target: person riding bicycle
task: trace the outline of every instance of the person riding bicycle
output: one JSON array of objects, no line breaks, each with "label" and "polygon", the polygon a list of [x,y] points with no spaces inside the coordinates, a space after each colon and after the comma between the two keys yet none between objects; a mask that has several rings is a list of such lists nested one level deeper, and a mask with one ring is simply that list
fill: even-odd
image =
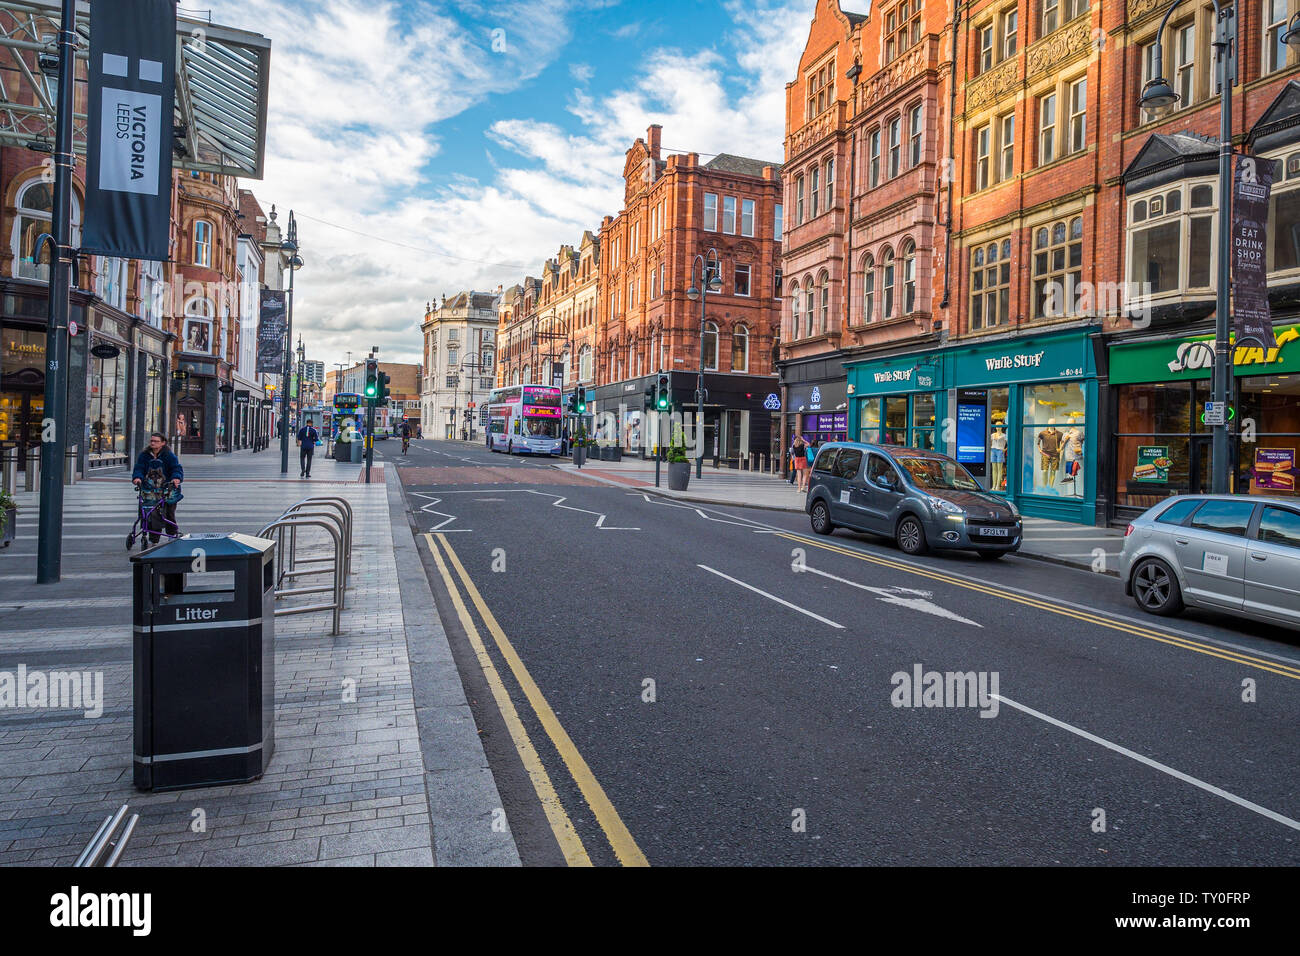
[{"label": "person riding bicycle", "polygon": [[407,421],[403,420],[399,427],[398,431],[402,439],[402,449],[403,453],[407,452],[409,447],[409,443],[411,436],[411,426]]},{"label": "person riding bicycle", "polygon": [[[139,454],[132,475],[132,483],[138,489],[142,489],[143,483],[150,480],[150,472],[162,471],[162,483],[170,486],[168,500],[162,509],[166,519],[174,525],[176,508],[175,492],[179,490],[184,477],[183,469],[177,457],[168,446],[165,436],[159,432],[152,432],[148,447]],[[151,542],[158,543],[161,522],[155,522],[153,527],[149,528]],[[179,535],[179,527],[175,530]]]}]

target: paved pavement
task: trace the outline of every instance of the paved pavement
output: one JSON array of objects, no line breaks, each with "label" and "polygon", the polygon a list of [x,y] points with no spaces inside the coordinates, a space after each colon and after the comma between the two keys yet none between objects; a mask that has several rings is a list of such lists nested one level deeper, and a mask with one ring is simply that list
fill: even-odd
[{"label": "paved pavement", "polygon": [[[688,490],[681,492],[668,489],[666,465],[661,466],[661,485],[654,488],[654,463],[636,459],[625,459],[619,462],[600,461],[583,465],[580,474],[610,483],[625,485],[669,498],[705,504],[747,507],[780,511],[803,512],[805,498],[790,482],[771,474],[723,468],[715,469],[706,463],[701,477],[697,479],[693,470]],[[1122,531],[1038,518],[1027,518],[1024,523],[1024,539],[1019,553],[1028,557],[1114,573],[1124,538]],[[555,459],[556,467],[569,472],[580,471],[571,461]]]},{"label": "paved pavement", "polygon": [[186,494],[177,514],[184,530],[256,532],[290,505],[311,494],[343,495],[355,510],[352,574],[339,636],[329,636],[329,612],[276,618],[276,749],[265,777],[249,784],[152,794],[135,791],[132,778],[131,579],[125,543],[136,503],[124,473],[85,480],[65,492],[64,575],[59,584],[35,586],[36,494],[20,493],[19,540],[0,554],[0,672],[74,670],[103,674],[103,715],[92,718],[68,709],[2,709],[0,721],[0,864],[70,864],[104,818],[124,802],[142,817],[120,865],[342,865],[519,864],[512,834],[499,825],[501,803],[420,565],[393,469],[375,470],[373,485],[358,484],[359,466],[319,460],[309,481],[281,475],[273,450],[187,461]]}]

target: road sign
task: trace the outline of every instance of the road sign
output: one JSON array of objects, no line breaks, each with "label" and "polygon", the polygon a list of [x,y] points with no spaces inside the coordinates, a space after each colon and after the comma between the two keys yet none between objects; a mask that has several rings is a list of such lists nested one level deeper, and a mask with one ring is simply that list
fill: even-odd
[{"label": "road sign", "polygon": [[1227,402],[1221,402],[1207,401],[1205,404],[1205,413],[1203,419],[1204,424],[1208,426],[1221,426],[1226,424],[1226,414]]},{"label": "road sign", "polygon": [[79,330],[79,326],[75,320],[69,320],[68,327],[68,332],[70,336],[76,336]]},{"label": "road sign", "polygon": [[467,406],[469,409],[473,409],[476,407],[476,403],[472,402],[469,402]]}]

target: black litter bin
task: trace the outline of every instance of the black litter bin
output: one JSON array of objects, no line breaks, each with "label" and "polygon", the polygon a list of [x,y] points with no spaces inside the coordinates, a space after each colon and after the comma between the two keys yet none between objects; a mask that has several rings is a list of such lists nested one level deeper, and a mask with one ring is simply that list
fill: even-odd
[{"label": "black litter bin", "polygon": [[134,565],[134,782],[142,790],[166,790],[251,781],[263,775],[274,750],[274,640],[275,542],[243,534],[189,534],[131,557]]}]

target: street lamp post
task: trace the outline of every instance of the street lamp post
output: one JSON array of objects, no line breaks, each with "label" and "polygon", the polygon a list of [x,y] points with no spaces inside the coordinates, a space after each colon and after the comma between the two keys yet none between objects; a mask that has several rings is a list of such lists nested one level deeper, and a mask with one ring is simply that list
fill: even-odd
[{"label": "street lamp post", "polygon": [[[704,354],[704,340],[706,316],[706,301],[708,292],[718,293],[722,287],[720,260],[716,248],[711,247],[706,255],[697,253],[692,264],[692,283],[686,294],[691,301],[700,300],[700,317],[699,336],[700,348],[697,390],[697,420],[695,426],[696,448],[696,477],[701,479],[704,448],[704,373],[705,369]],[[696,282],[696,268],[698,264],[700,279]]]},{"label": "street lamp post", "polygon": [[51,236],[40,237],[33,259],[39,261],[41,243],[50,243],[44,383],[44,417],[41,430],[42,449],[37,554],[37,583],[57,583],[61,578],[64,453],[67,442],[68,323],[70,281],[73,258],[71,221],[73,153],[74,67],[78,38],[76,32],[76,5],[74,0],[62,0],[58,35],[58,87],[55,99],[54,187],[51,214]]},{"label": "street lamp post", "polygon": [[295,421],[299,428],[302,427],[305,385],[303,377],[305,362],[305,349],[300,331],[298,345],[296,349],[297,361],[296,381],[297,389],[297,413]]},{"label": "street lamp post", "polygon": [[289,455],[288,413],[289,409],[289,381],[291,369],[293,304],[294,296],[294,274],[304,263],[298,255],[298,245],[296,221],[292,210],[290,210],[286,239],[281,244],[281,251],[288,253],[289,281],[286,331],[281,389],[281,475],[287,475]]},{"label": "street lamp post", "polygon": [[[1221,6],[1219,0],[1212,0],[1215,12],[1216,26],[1214,45],[1220,84],[1220,117],[1217,280],[1215,313],[1216,325],[1213,385],[1213,401],[1226,410],[1232,375],[1229,310],[1231,238],[1230,234],[1232,133],[1231,128],[1231,89],[1233,74],[1231,50],[1235,35],[1233,6]],[[1164,76],[1162,38],[1167,22],[1182,0],[1174,0],[1167,9],[1156,34],[1155,62],[1160,73],[1144,86],[1139,102],[1142,108],[1155,109],[1171,106],[1179,98]],[[1216,495],[1229,493],[1229,440],[1226,412],[1221,422],[1212,427],[1212,490]],[[1287,42],[1292,43],[1288,30]]]}]

